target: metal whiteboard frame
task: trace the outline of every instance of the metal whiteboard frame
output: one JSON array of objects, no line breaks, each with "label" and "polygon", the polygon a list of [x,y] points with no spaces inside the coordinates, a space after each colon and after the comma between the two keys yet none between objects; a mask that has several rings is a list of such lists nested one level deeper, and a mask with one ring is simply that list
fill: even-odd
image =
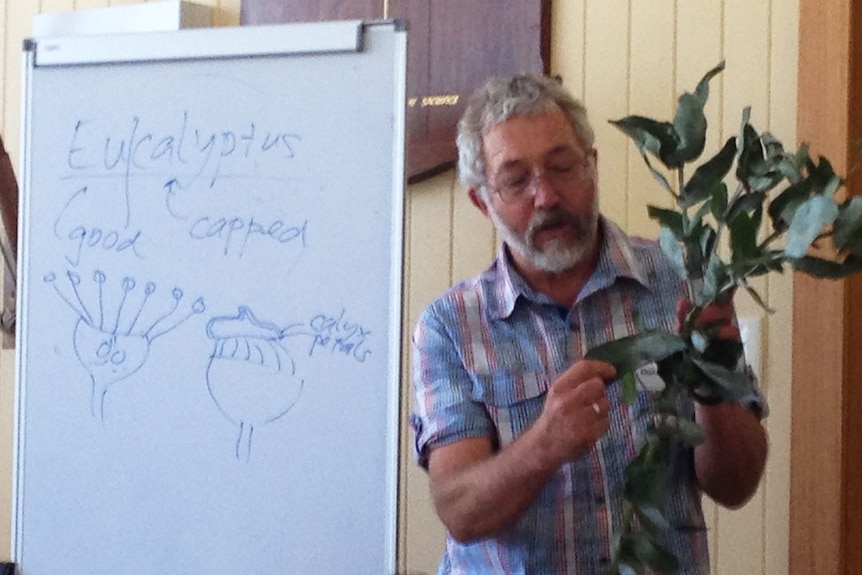
[{"label": "metal whiteboard frame", "polygon": [[23,49],[34,54],[33,66],[123,63],[153,61],[295,54],[353,52],[361,51],[364,23],[358,20],[251,27],[219,28],[219,38],[213,38],[212,29],[188,29],[177,32],[159,32],[136,34],[121,34],[110,37],[110,51],[106,52],[105,36],[85,36],[52,38],[25,41]]}]

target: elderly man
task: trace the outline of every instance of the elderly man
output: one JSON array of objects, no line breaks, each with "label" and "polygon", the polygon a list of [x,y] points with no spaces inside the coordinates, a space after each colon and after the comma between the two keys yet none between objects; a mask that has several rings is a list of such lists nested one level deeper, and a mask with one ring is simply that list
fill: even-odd
[{"label": "elderly man", "polygon": [[[635,333],[640,327],[673,329],[687,308],[683,286],[655,242],[632,238],[599,213],[597,198],[597,153],[584,107],[552,79],[537,75],[491,80],[473,96],[458,127],[459,174],[473,204],[493,222],[503,242],[497,260],[477,278],[456,285],[426,308],[414,333],[415,412],[412,417],[419,463],[427,469],[436,511],[448,530],[446,551],[439,568],[439,574],[599,574],[609,563],[613,534],[622,521],[624,468],[640,447],[651,415],[649,394],[643,391],[632,405],[623,403],[615,369],[607,363],[583,359],[587,348]],[[740,506],[755,492],[765,464],[768,443],[760,421],[763,405],[757,400],[713,405],[687,404],[682,411],[703,426],[708,439],[695,449],[680,448],[674,456],[668,487],[667,515],[672,525],[702,526],[701,492],[728,506]],[[668,529],[662,535],[662,544],[679,558],[681,573],[706,575],[710,568],[704,531]],[[718,337],[738,339],[731,304],[707,307],[700,320],[723,323]]]}]

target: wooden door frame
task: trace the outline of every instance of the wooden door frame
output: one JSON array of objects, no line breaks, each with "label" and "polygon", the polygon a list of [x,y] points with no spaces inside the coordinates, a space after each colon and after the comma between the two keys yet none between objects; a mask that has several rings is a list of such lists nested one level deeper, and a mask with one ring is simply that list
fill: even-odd
[{"label": "wooden door frame", "polygon": [[[791,429],[790,550],[789,564],[791,575],[826,573],[845,575],[858,572],[862,562],[862,530],[858,517],[862,510],[862,421],[858,415],[862,406],[862,276],[836,281],[817,280],[798,273],[794,278],[793,375]],[[862,64],[862,44],[852,41],[862,35],[862,0],[800,0],[797,140],[810,143],[813,156],[821,154],[832,159],[837,172],[845,174],[860,158],[856,143],[862,136]],[[848,194],[862,194],[862,174],[857,170],[847,181]]]}]

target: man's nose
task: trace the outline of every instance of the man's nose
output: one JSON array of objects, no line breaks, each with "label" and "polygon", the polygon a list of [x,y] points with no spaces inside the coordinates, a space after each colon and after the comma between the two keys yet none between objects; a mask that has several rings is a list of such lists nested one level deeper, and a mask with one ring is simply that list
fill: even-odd
[{"label": "man's nose", "polygon": [[555,187],[545,172],[534,172],[531,179],[530,184],[532,191],[533,202],[536,207],[543,207],[556,205],[559,201],[560,197]]}]

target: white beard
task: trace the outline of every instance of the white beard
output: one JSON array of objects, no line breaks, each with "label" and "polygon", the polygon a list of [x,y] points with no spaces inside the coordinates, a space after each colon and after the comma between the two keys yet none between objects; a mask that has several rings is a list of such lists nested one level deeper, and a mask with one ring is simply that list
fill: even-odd
[{"label": "white beard", "polygon": [[[583,261],[593,247],[597,237],[598,221],[598,204],[594,202],[590,213],[579,217],[560,206],[534,214],[524,234],[519,234],[503,221],[492,205],[488,204],[490,218],[495,225],[503,241],[512,249],[525,258],[538,269],[552,273],[558,273],[570,270]],[[575,228],[578,237],[570,242],[562,238],[552,239],[542,249],[536,248],[534,236],[543,226],[558,221],[570,222]]]}]

